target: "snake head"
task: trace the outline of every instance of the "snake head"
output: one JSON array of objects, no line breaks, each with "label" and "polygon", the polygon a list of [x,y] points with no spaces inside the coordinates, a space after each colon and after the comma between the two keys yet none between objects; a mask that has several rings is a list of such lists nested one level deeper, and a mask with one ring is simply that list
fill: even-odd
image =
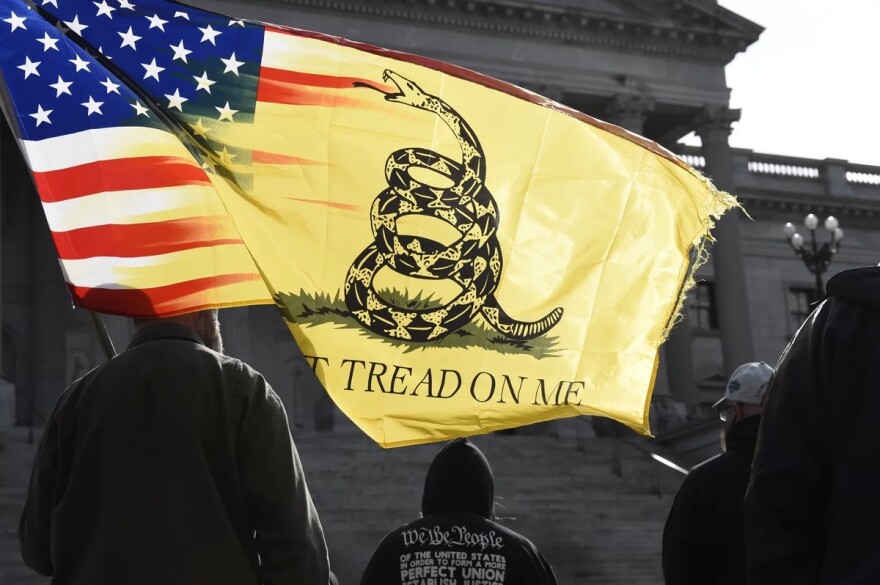
[{"label": "snake head", "polygon": [[385,98],[387,101],[406,104],[417,108],[430,98],[418,85],[402,76],[390,70],[385,70],[383,74],[383,81],[393,83],[398,89],[398,93],[386,93]]}]

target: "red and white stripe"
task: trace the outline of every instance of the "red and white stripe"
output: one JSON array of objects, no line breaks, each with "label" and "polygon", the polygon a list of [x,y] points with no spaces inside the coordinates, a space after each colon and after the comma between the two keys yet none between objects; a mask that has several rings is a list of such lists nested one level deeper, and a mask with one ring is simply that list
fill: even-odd
[{"label": "red and white stripe", "polygon": [[171,315],[206,308],[271,302],[271,298],[251,257],[210,178],[174,134],[157,128],[122,127],[93,130],[37,141],[22,140],[22,146],[32,170],[55,243],[64,276],[78,304],[104,312],[135,316]]}]

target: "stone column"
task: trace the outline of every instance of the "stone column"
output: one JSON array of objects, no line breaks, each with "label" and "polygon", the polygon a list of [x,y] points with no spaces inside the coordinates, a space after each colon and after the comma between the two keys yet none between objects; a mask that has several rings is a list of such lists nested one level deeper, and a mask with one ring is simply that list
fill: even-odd
[{"label": "stone column", "polygon": [[821,169],[822,177],[824,181],[826,194],[835,197],[846,197],[853,196],[852,188],[846,178],[846,166],[849,161],[838,159],[825,158],[822,162]]},{"label": "stone column", "polygon": [[675,399],[685,404],[691,405],[699,403],[699,394],[694,376],[694,371],[692,349],[692,336],[689,322],[687,318],[686,308],[684,306],[682,319],[678,322],[670,332],[668,338],[663,347],[666,361],[667,376],[670,392]]},{"label": "stone column", "polygon": [[[727,213],[715,224],[714,235],[717,240],[712,249],[712,258],[714,267],[717,310],[722,343],[723,362],[726,375],[730,375],[737,366],[754,359],[740,230],[740,212],[735,210]],[[702,141],[702,150],[706,163],[706,171],[718,188],[725,191],[734,192],[734,165],[733,154],[728,141],[732,123],[739,119],[740,111],[730,109],[726,106],[706,106],[697,117],[696,130]]]},{"label": "stone column", "polygon": [[653,98],[644,94],[616,94],[605,108],[605,119],[610,122],[636,134],[643,135],[645,121],[649,113],[654,109],[655,103]]}]

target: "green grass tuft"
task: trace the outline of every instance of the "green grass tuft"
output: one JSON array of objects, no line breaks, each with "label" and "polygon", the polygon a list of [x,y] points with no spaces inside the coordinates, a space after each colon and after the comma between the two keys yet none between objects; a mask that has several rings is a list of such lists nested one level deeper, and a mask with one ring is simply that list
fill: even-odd
[{"label": "green grass tuft", "polygon": [[[495,330],[478,315],[466,326],[449,334],[440,340],[425,342],[411,342],[383,337],[364,328],[351,314],[338,292],[335,297],[322,293],[308,293],[302,290],[297,294],[280,292],[274,298],[286,321],[305,327],[326,324],[331,324],[344,328],[356,329],[364,337],[402,348],[407,352],[434,347],[467,348],[477,347],[505,354],[527,354],[539,359],[558,356],[558,337],[543,336],[525,341],[508,339]],[[396,307],[411,309],[427,309],[440,307],[443,303],[431,296],[423,297],[421,292],[411,299],[401,290],[382,291],[382,297]]]}]

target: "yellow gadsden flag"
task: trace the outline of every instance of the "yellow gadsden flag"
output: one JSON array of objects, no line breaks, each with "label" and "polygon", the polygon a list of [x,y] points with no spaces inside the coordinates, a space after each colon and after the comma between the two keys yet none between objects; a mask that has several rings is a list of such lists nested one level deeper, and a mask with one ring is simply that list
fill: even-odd
[{"label": "yellow gadsden flag", "polygon": [[[90,308],[131,315],[168,315],[196,309],[275,301],[319,379],[338,406],[373,439],[385,447],[422,443],[583,414],[609,416],[645,433],[660,346],[680,306],[697,255],[716,217],[735,204],[686,164],[653,143],[514,86],[454,66],[314,34],[230,19],[161,0],[146,0],[119,10],[165,21],[148,29],[143,18],[104,20],[91,27],[92,3],[74,0],[29,12],[20,0],[2,0],[5,7],[26,20],[1,57],[7,101],[32,168],[73,297]],[[81,101],[62,118],[64,92],[20,79],[31,36],[59,36],[54,23],[75,21],[57,54],[40,52],[50,80],[76,65]]]}]

